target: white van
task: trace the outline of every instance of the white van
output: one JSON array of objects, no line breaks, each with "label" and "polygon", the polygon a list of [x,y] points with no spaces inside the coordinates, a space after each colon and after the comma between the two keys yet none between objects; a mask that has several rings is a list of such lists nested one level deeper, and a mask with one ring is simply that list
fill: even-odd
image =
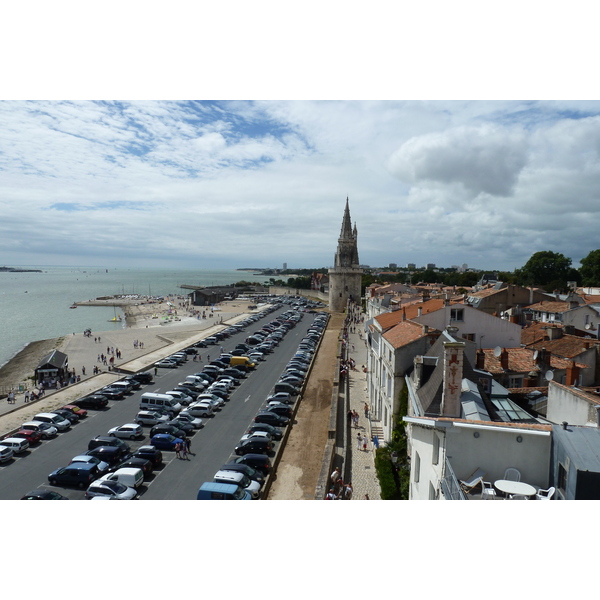
[{"label": "white van", "polygon": [[99,480],[104,480],[117,481],[136,490],[143,482],[144,478],[142,470],[138,468],[126,467],[117,469],[116,471],[102,476]]},{"label": "white van", "polygon": [[214,475],[214,482],[217,483],[238,485],[241,488],[249,492],[254,500],[259,498],[261,485],[259,483],[250,479],[247,475],[241,472],[220,470]]},{"label": "white van", "polygon": [[71,425],[69,421],[65,419],[61,416],[53,413],[40,413],[34,416],[34,421],[40,421],[46,423],[55,427],[60,431],[65,431],[69,429]]},{"label": "white van", "polygon": [[1,445],[11,448],[14,454],[18,454],[24,452],[29,448],[29,443],[26,439],[20,438],[6,438],[0,442]]},{"label": "white van", "polygon": [[180,403],[171,395],[165,394],[151,393],[150,392],[142,394],[140,401],[140,410],[151,410],[155,408],[164,408],[179,413],[182,407]]}]

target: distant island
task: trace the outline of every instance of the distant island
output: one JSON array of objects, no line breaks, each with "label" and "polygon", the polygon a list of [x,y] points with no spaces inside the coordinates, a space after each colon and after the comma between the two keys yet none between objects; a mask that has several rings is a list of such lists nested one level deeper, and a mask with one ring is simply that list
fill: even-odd
[{"label": "distant island", "polygon": [[42,271],[38,269],[28,269],[14,268],[3,266],[4,267],[0,267],[0,272],[39,272],[41,273]]}]

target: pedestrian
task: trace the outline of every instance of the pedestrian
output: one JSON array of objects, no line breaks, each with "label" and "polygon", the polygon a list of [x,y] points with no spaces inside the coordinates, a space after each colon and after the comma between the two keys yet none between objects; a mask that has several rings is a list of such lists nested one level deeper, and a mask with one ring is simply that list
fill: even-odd
[{"label": "pedestrian", "polygon": [[352,410],[349,410],[347,413],[347,420],[348,426],[351,426],[353,421],[353,414]]},{"label": "pedestrian", "polygon": [[340,472],[339,467],[336,467],[331,475],[331,480],[335,488],[335,485],[340,476]]},{"label": "pedestrian", "polygon": [[336,499],[335,493],[333,488],[331,488],[325,498],[327,500],[332,500]]},{"label": "pedestrian", "polygon": [[368,493],[366,493],[364,499],[366,500],[370,500]]},{"label": "pedestrian", "polygon": [[8,395],[8,403],[10,404],[14,404],[15,402],[15,396],[13,391],[11,390]]},{"label": "pedestrian", "polygon": [[368,447],[368,439],[366,435],[363,438],[363,451],[367,451]]},{"label": "pedestrian", "polygon": [[182,459],[189,460],[187,447],[185,441],[185,439],[181,445],[181,449]]},{"label": "pedestrian", "polygon": [[372,439],[374,445],[374,449],[376,450],[379,449],[379,443],[378,436],[376,435],[374,435]]},{"label": "pedestrian", "polygon": [[365,418],[367,418],[368,420],[369,410],[369,406],[365,401],[364,408],[364,412]]},{"label": "pedestrian", "polygon": [[192,453],[191,450],[191,442],[190,438],[186,437],[184,441],[185,446],[188,454],[196,456],[195,455],[195,453]]},{"label": "pedestrian", "polygon": [[154,370],[154,374],[156,377],[158,373],[158,369],[155,365]]},{"label": "pedestrian", "polygon": [[343,500],[351,500],[352,498],[353,489],[350,481],[345,485],[344,490]]},{"label": "pedestrian", "polygon": [[82,366],[82,374],[84,377],[86,373],[85,366]]},{"label": "pedestrian", "polygon": [[360,432],[358,432],[357,435],[357,448],[359,451],[362,447],[362,437]]},{"label": "pedestrian", "polygon": [[28,389],[25,393],[24,402],[27,403],[29,402],[29,393]]},{"label": "pedestrian", "polygon": [[358,427],[359,421],[359,415],[356,410],[353,410],[353,415],[354,423],[355,427]]},{"label": "pedestrian", "polygon": [[181,443],[179,442],[178,441],[175,445],[175,452],[176,458],[181,458]]}]

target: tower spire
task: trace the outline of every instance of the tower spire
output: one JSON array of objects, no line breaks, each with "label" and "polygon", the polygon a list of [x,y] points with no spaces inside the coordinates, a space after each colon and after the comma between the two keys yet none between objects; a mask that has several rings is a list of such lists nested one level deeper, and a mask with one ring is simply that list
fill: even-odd
[{"label": "tower spire", "polygon": [[342,224],[341,232],[340,236],[340,240],[349,240],[353,238],[349,206],[349,200],[347,196],[345,209]]}]

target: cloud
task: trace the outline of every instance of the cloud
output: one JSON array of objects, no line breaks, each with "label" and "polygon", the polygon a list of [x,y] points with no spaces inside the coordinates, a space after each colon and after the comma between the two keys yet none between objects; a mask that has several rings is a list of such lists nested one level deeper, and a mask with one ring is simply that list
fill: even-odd
[{"label": "cloud", "polygon": [[475,195],[483,192],[497,196],[508,196],[512,194],[520,173],[527,163],[527,140],[520,130],[503,130],[493,125],[483,125],[478,127],[461,127],[412,138],[403,144],[389,159],[388,167],[392,173],[401,179],[410,183],[435,182],[442,184],[460,183]]}]

